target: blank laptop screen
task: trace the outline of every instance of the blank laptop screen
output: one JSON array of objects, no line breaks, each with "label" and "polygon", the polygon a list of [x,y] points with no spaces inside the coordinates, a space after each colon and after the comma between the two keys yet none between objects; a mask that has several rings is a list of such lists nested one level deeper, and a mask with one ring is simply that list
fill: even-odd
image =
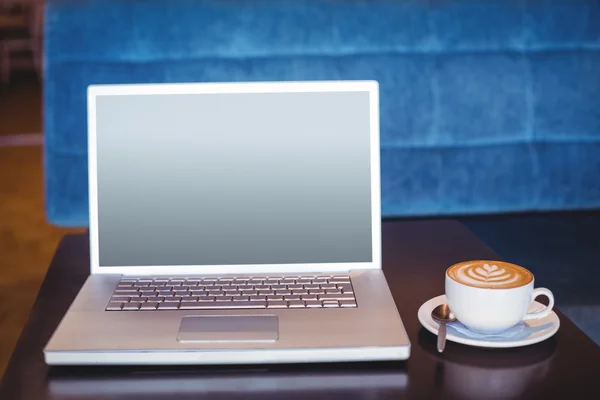
[{"label": "blank laptop screen", "polygon": [[99,266],[233,265],[372,262],[370,138],[369,92],[310,92],[303,93],[184,94],[136,95],[100,95],[96,99],[97,192]]}]

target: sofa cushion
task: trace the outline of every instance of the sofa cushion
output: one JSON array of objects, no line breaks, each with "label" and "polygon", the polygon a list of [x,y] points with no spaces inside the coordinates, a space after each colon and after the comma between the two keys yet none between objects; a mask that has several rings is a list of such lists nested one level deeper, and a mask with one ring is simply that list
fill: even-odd
[{"label": "sofa cushion", "polygon": [[67,61],[60,62],[49,57],[47,61],[46,102],[47,106],[46,123],[49,146],[68,152],[85,152],[87,148],[86,133],[86,87],[93,83],[119,83],[272,80],[376,79],[380,82],[381,143],[401,146],[503,143],[539,139],[600,140],[600,77],[596,72],[600,66],[600,51],[570,52],[518,55],[493,53],[485,55],[448,54],[439,56],[425,55],[383,55],[332,57],[291,57],[279,58],[165,61],[148,63],[123,63]]},{"label": "sofa cushion", "polygon": [[458,1],[416,0],[393,1],[385,0],[202,0],[198,1],[178,0],[167,1],[159,0],[132,1],[110,0],[49,0],[47,33],[53,38],[48,49],[56,60],[125,61],[146,62],[156,60],[172,60],[222,57],[227,58],[304,55],[338,55],[409,52],[519,51],[540,49],[583,48],[597,48],[600,44],[600,3],[593,1],[546,0],[537,1],[515,0]]}]

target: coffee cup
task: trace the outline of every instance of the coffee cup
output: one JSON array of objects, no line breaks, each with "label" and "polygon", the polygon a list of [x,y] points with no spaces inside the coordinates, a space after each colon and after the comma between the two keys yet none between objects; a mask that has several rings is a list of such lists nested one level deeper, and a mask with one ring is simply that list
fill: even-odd
[{"label": "coffee cup", "polygon": [[[455,264],[446,269],[445,282],[445,289],[450,309],[461,323],[474,332],[485,334],[493,334],[502,332],[523,321],[542,318],[549,315],[554,305],[554,298],[552,292],[545,288],[534,288],[534,275],[524,267],[506,262],[486,260],[473,260]],[[549,299],[549,305],[540,310],[535,312],[528,312],[529,307],[536,297],[544,295]]]}]

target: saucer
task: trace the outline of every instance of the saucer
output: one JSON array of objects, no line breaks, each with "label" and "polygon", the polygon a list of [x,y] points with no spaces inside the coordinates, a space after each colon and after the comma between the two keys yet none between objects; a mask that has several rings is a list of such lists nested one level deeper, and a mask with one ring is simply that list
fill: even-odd
[{"label": "saucer", "polygon": [[[508,338],[502,338],[494,337],[493,340],[484,338],[482,339],[470,337],[464,334],[459,332],[449,325],[447,331],[447,340],[471,346],[491,348],[509,348],[527,346],[543,341],[551,337],[558,331],[560,324],[560,320],[555,312],[551,311],[547,317],[522,322],[525,326],[521,333],[514,337]],[[438,323],[433,320],[431,316],[432,310],[437,306],[448,302],[445,295],[440,295],[428,301],[421,306],[418,312],[418,319],[422,326],[433,334],[437,335],[438,331]],[[530,305],[528,312],[532,312],[540,310],[546,306],[538,302],[534,301]]]}]

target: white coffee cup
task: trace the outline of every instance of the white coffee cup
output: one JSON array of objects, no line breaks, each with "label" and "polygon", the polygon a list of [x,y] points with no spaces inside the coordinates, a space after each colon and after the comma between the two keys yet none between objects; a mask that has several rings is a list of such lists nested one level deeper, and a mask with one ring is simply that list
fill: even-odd
[{"label": "white coffee cup", "polygon": [[[552,292],[545,288],[534,288],[534,276],[529,270],[517,265],[500,261],[482,260],[472,260],[453,265],[447,269],[445,277],[445,289],[449,307],[459,321],[469,329],[475,332],[486,334],[503,332],[522,321],[542,318],[549,315],[554,305],[554,298]],[[540,311],[528,313],[528,308],[535,298],[542,295],[546,296],[549,300],[549,304]]]}]

